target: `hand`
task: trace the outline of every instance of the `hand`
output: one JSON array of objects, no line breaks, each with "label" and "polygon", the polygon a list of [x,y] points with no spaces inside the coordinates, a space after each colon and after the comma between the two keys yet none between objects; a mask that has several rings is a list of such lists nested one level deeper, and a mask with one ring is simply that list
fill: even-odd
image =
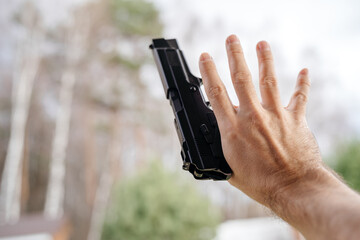
[{"label": "hand", "polygon": [[218,75],[213,60],[207,53],[203,53],[200,58],[200,69],[206,92],[213,108],[220,129],[223,151],[226,159],[233,171],[233,176],[228,181],[233,185],[254,199],[270,208],[279,216],[295,227],[309,239],[357,239],[360,235],[360,199],[359,195],[346,186],[323,164],[317,143],[307,125],[305,117],[306,106],[310,85],[307,69],[301,70],[298,76],[295,91],[287,107],[281,105],[272,55],[269,45],[264,41],[257,43],[257,52],[260,74],[259,78],[262,103],[257,97],[239,40],[233,35],[226,40],[226,45],[232,81],[239,100],[240,106],[236,108],[230,101],[225,88]]},{"label": "hand", "polygon": [[271,208],[279,192],[283,191],[306,176],[323,168],[318,146],[308,126],[305,118],[306,106],[310,85],[307,69],[301,70],[298,76],[295,91],[287,107],[282,106],[280,99],[272,54],[269,45],[265,41],[259,42],[256,48],[259,66],[259,83],[262,102],[257,97],[239,40],[233,35],[226,40],[226,46],[232,81],[240,103],[240,107],[234,107],[230,101],[225,88],[218,75],[212,58],[206,52],[200,56],[200,69],[204,84],[206,93],[212,106],[217,119],[221,135],[223,151],[226,159],[233,171],[233,175],[229,182],[257,201]]}]

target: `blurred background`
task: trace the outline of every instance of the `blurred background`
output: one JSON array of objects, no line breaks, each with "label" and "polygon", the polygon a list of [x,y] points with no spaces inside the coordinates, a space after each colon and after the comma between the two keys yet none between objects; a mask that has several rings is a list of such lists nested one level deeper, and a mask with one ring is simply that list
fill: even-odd
[{"label": "blurred background", "polygon": [[311,94],[308,106],[308,123],[318,141],[325,161],[339,173],[355,190],[360,191],[360,79],[359,75],[360,37],[360,2],[355,0],[338,1],[332,0],[273,1],[259,0],[246,1],[184,0],[175,1],[157,0],[11,0],[0,0],[0,239],[86,239],[90,240],[111,239],[139,240],[146,239],[215,239],[219,240],[262,239],[301,239],[300,235],[284,222],[274,218],[270,212],[225,182],[195,181],[189,173],[181,170],[180,146],[173,123],[173,113],[165,97],[159,76],[148,47],[153,37],[177,38],[193,73],[200,77],[197,62],[201,52],[207,51],[213,56],[233,102],[237,104],[236,96],[231,86],[224,44],[226,36],[234,33],[240,37],[256,86],[258,73],[255,46],[259,40],[266,40],[272,45],[283,103],[287,104],[294,87],[297,74],[304,67],[309,68],[312,82]]}]

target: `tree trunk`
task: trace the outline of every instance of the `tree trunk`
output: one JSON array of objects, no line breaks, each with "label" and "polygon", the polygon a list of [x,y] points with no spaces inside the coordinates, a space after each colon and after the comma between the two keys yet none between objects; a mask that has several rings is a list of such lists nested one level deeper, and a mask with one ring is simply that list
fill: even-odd
[{"label": "tree trunk", "polygon": [[111,142],[110,142],[106,160],[102,169],[99,184],[96,192],[90,225],[90,228],[88,236],[88,240],[100,240],[101,236],[102,228],[106,213],[106,208],[111,195],[111,191],[114,181],[117,177],[120,167],[120,154],[121,148],[120,131],[120,124],[118,120],[118,113],[115,112],[113,116],[112,123],[112,133]]},{"label": "tree trunk", "polygon": [[69,126],[70,128],[71,107],[73,94],[73,90],[75,82],[75,77],[73,71],[66,71],[62,77],[61,84],[59,109],[57,115],[55,133],[53,144],[49,180],[44,212],[47,217],[54,218],[60,217],[63,212],[64,185],[65,167],[65,162],[66,150],[68,142]]},{"label": "tree trunk", "polygon": [[38,70],[40,59],[38,49],[39,39],[37,34],[33,31],[24,44],[24,50],[19,51],[24,53],[19,55],[24,61],[14,70],[19,73],[19,79],[16,78],[17,73],[15,74],[14,83],[18,83],[13,86],[11,130],[9,142],[1,184],[0,199],[0,221],[8,222],[18,220],[20,213],[20,205],[21,179],[22,163],[21,165],[24,149],[24,142],[26,126],[33,85]]},{"label": "tree trunk", "polygon": [[62,216],[63,212],[65,186],[64,182],[65,174],[65,168],[66,150],[69,138],[68,139],[71,117],[72,101],[76,76],[76,69],[83,54],[85,48],[88,28],[88,17],[84,14],[74,14],[74,24],[68,34],[68,45],[66,53],[66,67],[61,79],[59,103],[59,109],[58,109],[51,157],[49,181],[47,189],[47,193],[45,201],[44,215],[50,218],[57,218]]},{"label": "tree trunk", "polygon": [[86,201],[89,206],[93,207],[94,201],[97,185],[96,158],[97,157],[95,133],[94,129],[95,127],[93,122],[94,114],[91,105],[88,104],[83,106],[84,110],[83,112],[84,120],[84,127],[85,131],[84,136],[84,156],[83,161],[84,159],[85,182],[86,196]]}]

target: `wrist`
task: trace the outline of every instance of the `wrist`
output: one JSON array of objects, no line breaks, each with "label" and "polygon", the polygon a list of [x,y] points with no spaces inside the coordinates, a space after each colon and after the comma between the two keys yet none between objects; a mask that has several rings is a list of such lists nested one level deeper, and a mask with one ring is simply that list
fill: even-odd
[{"label": "wrist", "polygon": [[332,172],[323,167],[319,167],[308,172],[302,177],[291,184],[279,190],[275,195],[271,209],[279,216],[303,233],[307,239],[329,239],[327,238],[318,238],[321,236],[325,236],[329,229],[337,228],[337,222],[342,216],[346,217],[346,212],[351,210],[349,203],[359,202],[358,195],[340,181]]},{"label": "wrist", "polygon": [[271,203],[269,201],[269,206],[272,211],[289,223],[294,225],[298,222],[302,221],[307,213],[303,210],[309,208],[310,203],[317,200],[321,196],[330,188],[334,185],[334,181],[329,174],[322,166],[318,168],[309,170],[302,176],[296,179],[290,183],[280,188],[273,194]]},{"label": "wrist", "polygon": [[302,202],[308,198],[312,198],[317,195],[330,188],[332,185],[335,186],[337,182],[331,173],[326,169],[322,166],[311,169],[307,171],[300,176],[290,178],[293,180],[284,181],[277,185],[277,189],[273,193],[267,203],[268,207],[272,210],[279,215],[287,215],[288,209],[292,209],[292,205],[297,202]]}]

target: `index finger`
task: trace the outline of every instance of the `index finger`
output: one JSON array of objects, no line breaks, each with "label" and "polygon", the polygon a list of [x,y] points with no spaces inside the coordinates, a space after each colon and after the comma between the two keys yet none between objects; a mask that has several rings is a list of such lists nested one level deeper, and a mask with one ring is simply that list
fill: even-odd
[{"label": "index finger", "polygon": [[208,53],[203,53],[200,57],[199,63],[200,71],[203,80],[204,88],[213,109],[216,117],[219,124],[219,127],[224,126],[223,127],[229,123],[229,119],[234,116],[236,112],[233,106],[227,93],[226,89],[219,76],[217,72],[216,67],[211,57]]}]

